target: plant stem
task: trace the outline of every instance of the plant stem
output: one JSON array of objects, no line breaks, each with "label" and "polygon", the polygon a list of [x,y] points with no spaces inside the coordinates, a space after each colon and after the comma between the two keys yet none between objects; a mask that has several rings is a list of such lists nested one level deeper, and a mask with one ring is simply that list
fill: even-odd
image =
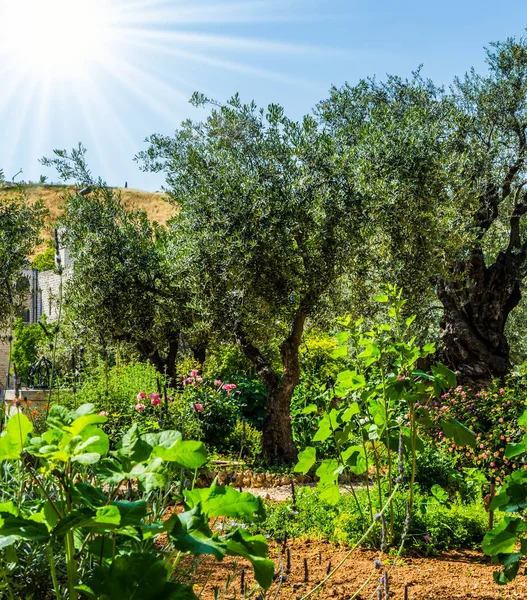
[{"label": "plant stem", "polygon": [[60,600],[61,596],[60,587],[58,582],[55,561],[51,544],[48,544],[46,551],[46,553],[50,567],[50,571],[54,590],[57,600]]},{"label": "plant stem", "polygon": [[[299,599],[301,600],[305,600],[311,596],[325,585],[328,580],[339,570],[349,557],[362,543],[367,537],[373,529],[375,525],[375,521],[373,521],[368,529],[358,541],[346,554],[343,558],[327,576],[314,588]],[[394,486],[394,487],[391,495],[383,506],[379,514],[383,514],[390,503],[399,485]]]},{"label": "plant stem", "polygon": [[410,406],[410,419],[411,441],[411,459],[412,465],[411,469],[410,490],[410,496],[409,501],[410,511],[411,513],[413,507],[414,493],[414,486],[416,470],[416,441],[417,435],[415,415],[415,403],[412,402]]},{"label": "plant stem", "polygon": [[[386,441],[385,442],[387,451],[388,465],[388,493],[391,495],[393,485],[392,482],[392,463],[390,445],[390,431],[389,427],[390,417],[390,412],[389,401],[386,392],[386,385],[384,368],[381,365],[380,369],[382,381],[383,400],[385,415]],[[393,502],[390,502],[390,537],[389,535],[390,544],[393,540],[394,532],[394,515]]]}]

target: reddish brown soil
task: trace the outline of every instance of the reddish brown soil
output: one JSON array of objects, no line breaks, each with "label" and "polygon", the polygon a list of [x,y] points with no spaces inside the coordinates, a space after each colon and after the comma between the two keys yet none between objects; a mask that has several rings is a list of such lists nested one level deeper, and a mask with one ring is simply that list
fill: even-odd
[{"label": "reddish brown soil", "polygon": [[[383,570],[393,568],[389,575],[391,599],[404,600],[404,587],[408,585],[408,600],[451,600],[455,599],[500,600],[527,599],[527,578],[520,576],[511,584],[504,586],[497,586],[493,580],[494,565],[490,564],[485,556],[475,551],[455,551],[428,557],[403,557],[394,565],[389,556],[383,556],[383,567],[375,573],[369,584],[356,596],[357,600],[377,599],[376,589]],[[314,588],[324,579],[329,562],[333,569],[345,555],[348,550],[325,541],[296,539],[288,542],[291,559],[291,571],[284,574],[285,580],[278,591],[277,600],[297,600]],[[240,589],[242,566],[246,569],[247,598],[254,584],[250,568],[243,560],[237,562],[230,558],[218,564],[211,557],[196,562],[195,591],[199,594],[205,584],[201,597],[205,600],[212,600],[214,596],[214,586],[219,586],[222,591],[220,599],[243,599]],[[373,561],[378,557],[378,553],[364,550],[356,550],[320,592],[316,592],[309,598],[324,599],[349,600],[373,571]],[[277,544],[271,543],[269,556],[279,565]],[[278,580],[264,598],[273,599],[278,588]],[[304,583],[304,558],[307,559],[309,583]],[[230,574],[231,582],[225,593],[225,586]],[[286,570],[286,556],[282,554],[282,559]],[[254,600],[259,592],[250,597]]]}]

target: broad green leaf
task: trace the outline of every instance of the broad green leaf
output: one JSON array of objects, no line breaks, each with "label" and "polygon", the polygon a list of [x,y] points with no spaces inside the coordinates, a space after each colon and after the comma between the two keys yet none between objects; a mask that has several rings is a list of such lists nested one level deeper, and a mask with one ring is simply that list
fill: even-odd
[{"label": "broad green leaf", "polygon": [[521,454],[525,453],[527,449],[525,442],[522,442],[516,443],[511,443],[506,446],[505,451],[505,456],[508,458],[512,458]]},{"label": "broad green leaf", "polygon": [[165,448],[170,448],[175,445],[178,441],[182,440],[182,435],[179,431],[173,430],[169,430],[165,431],[142,434],[141,439],[154,449],[157,446],[161,446]]},{"label": "broad green leaf", "polygon": [[336,336],[337,343],[340,345],[344,344],[348,341],[349,337],[349,332],[345,331],[341,332],[339,332]]},{"label": "broad green leaf", "polygon": [[384,294],[380,294],[376,296],[375,295],[374,300],[377,302],[382,303],[386,303],[390,300],[389,299],[388,295]]},{"label": "broad green leaf", "polygon": [[355,445],[346,449],[342,454],[342,458],[345,463],[350,469],[354,474],[358,475],[363,474],[366,470],[366,458],[364,454],[364,450],[361,446]]},{"label": "broad green leaf", "polygon": [[[121,439],[118,445],[118,454],[128,459],[134,463],[147,461],[154,446],[144,439],[146,436],[141,436],[139,432],[138,424],[134,423]],[[158,437],[155,441],[159,441]],[[149,435],[156,435],[154,434],[146,434]]]},{"label": "broad green leaf", "polygon": [[518,425],[519,425],[527,429],[527,410],[523,412],[523,414],[519,417],[518,421]]},{"label": "broad green leaf", "polygon": [[227,550],[226,544],[220,540],[216,533],[213,535],[208,525],[207,518],[201,511],[201,505],[198,505],[190,510],[173,516],[167,521],[166,525],[172,544],[178,550],[191,553],[195,556],[210,554],[219,560],[223,559],[226,554]]},{"label": "broad green leaf", "polygon": [[433,496],[437,501],[441,503],[445,503],[448,499],[448,494],[440,485],[436,484],[434,484],[430,490]]},{"label": "broad green leaf", "polygon": [[140,526],[148,513],[148,506],[146,500],[139,500],[137,501],[116,501],[112,502],[111,506],[115,506],[118,510],[120,514],[120,527],[131,526]]},{"label": "broad green leaf", "polygon": [[168,476],[166,467],[163,463],[163,459],[159,458],[154,458],[145,463],[147,464],[140,463],[134,466],[126,478],[137,478],[141,489],[147,493],[155,489],[163,488],[166,483]]},{"label": "broad green leaf", "polygon": [[338,373],[335,389],[335,393],[337,396],[344,397],[347,393],[364,387],[366,383],[364,375],[355,373],[357,371],[346,370]]},{"label": "broad green leaf", "polygon": [[186,441],[178,440],[173,446],[166,448],[162,446],[158,446],[153,449],[151,456],[153,458],[160,458],[166,461],[174,463],[181,468],[197,469],[203,466],[207,461],[207,452],[205,446],[202,442],[192,441]]},{"label": "broad green leaf", "polygon": [[14,515],[9,512],[0,512],[0,547],[6,547],[18,540],[27,540],[35,542],[46,542],[50,539],[47,527],[44,523],[40,523],[29,519],[25,519]]},{"label": "broad green leaf", "polygon": [[299,472],[305,475],[312,467],[316,460],[316,448],[308,446],[304,450],[299,453],[298,458],[298,463],[295,465],[294,470],[295,472]]},{"label": "broad green leaf", "polygon": [[219,486],[215,481],[210,488],[204,488],[185,491],[185,498],[190,507],[196,507],[200,502],[202,513],[209,518],[221,516],[244,519],[245,520],[254,521],[265,517],[265,511],[262,498],[253,495],[247,492],[241,492],[229,486]]},{"label": "broad green leaf", "polygon": [[124,472],[121,463],[112,458],[104,458],[97,464],[96,471],[98,476],[102,482],[114,486],[118,485],[123,481],[129,477],[128,473]]},{"label": "broad green leaf", "polygon": [[15,460],[19,459],[27,437],[33,430],[33,425],[25,414],[18,412],[9,418],[6,429],[0,438],[0,460]]},{"label": "broad green leaf", "polygon": [[336,505],[339,501],[341,496],[338,484],[333,484],[319,487],[319,499],[331,505]]},{"label": "broad green leaf", "polygon": [[102,415],[94,414],[85,414],[85,415],[78,417],[69,427],[65,427],[71,434],[73,436],[79,435],[85,428],[91,425],[100,424],[107,422],[107,417]]},{"label": "broad green leaf", "polygon": [[406,327],[410,327],[416,318],[416,314],[412,315],[405,320]]},{"label": "broad green leaf", "polygon": [[322,461],[315,474],[320,478],[319,485],[320,487],[332,484],[336,482],[338,478],[338,472],[339,466],[338,462],[334,459],[327,459]]},{"label": "broad green leaf", "polygon": [[334,349],[331,353],[332,358],[337,359],[348,355],[348,347],[344,345],[341,345]]},{"label": "broad green leaf", "polygon": [[98,600],[128,599],[141,600],[198,600],[190,587],[170,580],[170,574],[164,561],[158,558],[155,553],[140,552],[117,555],[108,566],[96,567],[86,589]]},{"label": "broad green leaf", "polygon": [[318,411],[318,408],[316,404],[310,404],[300,411],[300,414],[309,414],[314,413]]},{"label": "broad green leaf", "polygon": [[342,417],[342,421],[345,422],[349,422],[352,417],[360,412],[359,406],[357,402],[354,402],[343,412]]},{"label": "broad green leaf", "polygon": [[453,439],[457,446],[465,446],[467,445],[473,448],[476,446],[476,440],[474,432],[469,429],[464,425],[452,417],[447,419],[442,419],[439,421],[439,425],[447,438]]},{"label": "broad green leaf", "polygon": [[121,524],[121,515],[119,510],[117,506],[113,505],[109,505],[102,507],[98,508],[95,515],[91,521],[95,524],[99,524],[109,526],[117,526]]},{"label": "broad green leaf", "polygon": [[517,534],[506,530],[495,534],[492,531],[485,534],[482,545],[482,549],[485,554],[492,556],[499,554],[514,552],[514,549],[517,542]]},{"label": "broad green leaf", "polygon": [[265,538],[261,535],[252,536],[242,529],[239,529],[221,539],[225,541],[227,549],[227,554],[231,556],[240,556],[249,560],[252,564],[256,580],[262,588],[267,589],[270,587],[273,581],[275,567],[273,562],[267,558],[268,554],[268,547]]}]

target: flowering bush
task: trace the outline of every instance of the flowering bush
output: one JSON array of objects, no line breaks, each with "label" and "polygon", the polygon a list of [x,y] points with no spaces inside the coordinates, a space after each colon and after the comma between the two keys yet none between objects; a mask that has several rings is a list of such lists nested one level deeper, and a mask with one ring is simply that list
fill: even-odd
[{"label": "flowering bush", "polygon": [[235,427],[239,414],[239,408],[237,388],[236,384],[225,382],[218,379],[204,379],[195,369],[182,381],[183,389],[180,399],[187,417],[197,419],[201,430],[201,438],[208,444],[220,450],[228,450],[228,440]]},{"label": "flowering bush", "polygon": [[445,438],[444,432],[438,425],[433,431],[433,438],[450,454],[456,459],[457,470],[462,471],[466,468],[476,468],[481,470],[489,477],[495,477],[498,483],[502,482],[504,477],[518,467],[527,468],[527,461],[522,457],[506,458],[505,449],[507,444],[519,442],[523,437],[527,423],[521,417],[525,410],[525,391],[526,383],[521,379],[511,379],[504,386],[497,381],[493,382],[487,389],[476,393],[468,388],[459,386],[442,396],[440,402],[435,402],[428,412],[434,423],[445,416],[458,419],[476,433],[476,448],[459,445]]}]

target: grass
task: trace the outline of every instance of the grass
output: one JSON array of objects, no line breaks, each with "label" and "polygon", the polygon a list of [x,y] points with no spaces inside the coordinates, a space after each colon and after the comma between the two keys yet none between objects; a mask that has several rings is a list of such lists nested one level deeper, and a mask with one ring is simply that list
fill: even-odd
[{"label": "grass", "polygon": [[[144,210],[151,221],[163,224],[175,214],[175,208],[167,202],[167,195],[156,192],[150,192],[127,188],[117,188],[121,194],[126,206]],[[43,244],[35,250],[35,255],[45,249],[45,242],[52,237],[52,229],[58,218],[62,213],[62,198],[65,192],[75,188],[61,185],[27,185],[24,189],[30,201],[42,200],[49,212],[45,230],[42,233]],[[2,194],[7,197],[13,197],[19,195],[18,187],[7,187],[2,190]]]}]

